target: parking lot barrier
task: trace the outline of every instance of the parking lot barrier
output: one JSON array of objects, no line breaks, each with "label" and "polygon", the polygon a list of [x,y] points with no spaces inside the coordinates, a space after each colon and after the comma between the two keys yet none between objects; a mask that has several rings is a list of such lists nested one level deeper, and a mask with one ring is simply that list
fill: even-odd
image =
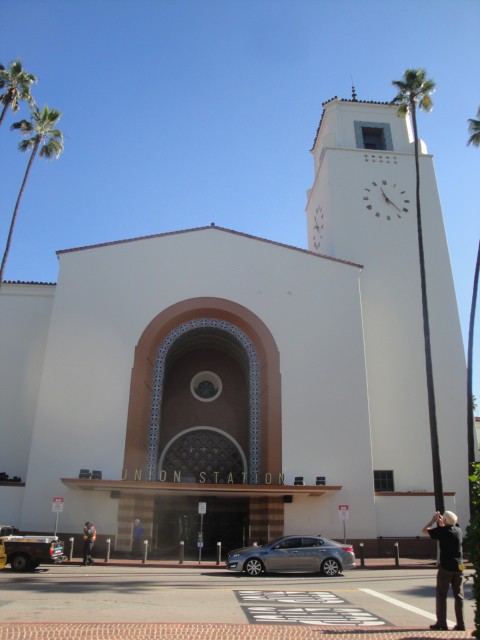
[{"label": "parking lot barrier", "polygon": [[359,544],[360,548],[360,561],[361,567],[364,567],[365,565],[365,557],[364,544],[363,542]]},{"label": "parking lot barrier", "polygon": [[107,537],[106,542],[107,545],[106,552],[105,562],[109,562],[110,558],[111,539]]},{"label": "parking lot barrier", "polygon": [[142,563],[144,563],[145,564],[147,560],[148,550],[148,540],[144,540],[144,555],[143,553]]}]

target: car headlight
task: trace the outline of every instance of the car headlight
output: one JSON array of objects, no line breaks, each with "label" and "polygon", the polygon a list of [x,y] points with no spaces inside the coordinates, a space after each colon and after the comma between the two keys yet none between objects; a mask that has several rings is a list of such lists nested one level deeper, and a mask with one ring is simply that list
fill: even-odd
[{"label": "car headlight", "polygon": [[229,559],[237,558],[240,557],[240,553],[232,553],[234,554],[229,554]]}]

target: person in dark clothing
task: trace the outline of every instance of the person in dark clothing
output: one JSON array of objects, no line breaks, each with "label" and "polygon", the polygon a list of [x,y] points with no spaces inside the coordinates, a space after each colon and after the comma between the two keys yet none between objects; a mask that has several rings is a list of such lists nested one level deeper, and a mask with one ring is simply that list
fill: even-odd
[{"label": "person in dark clothing", "polygon": [[90,521],[85,522],[83,540],[84,538],[83,559],[83,566],[91,565],[94,564],[94,559],[90,556],[96,539],[96,529]]},{"label": "person in dark clothing", "polygon": [[[431,520],[424,528],[422,532],[438,542],[440,546],[440,559],[436,583],[436,613],[437,619],[435,624],[429,627],[434,630],[448,630],[447,623],[447,598],[449,586],[451,585],[454,597],[455,606],[456,624],[453,630],[465,630],[465,625],[463,611],[464,594],[463,579],[462,531],[457,524],[457,515],[450,511],[445,511],[442,517],[439,511],[435,513]],[[435,522],[437,527],[432,528]]]},{"label": "person in dark clothing", "polygon": [[143,557],[143,551],[144,529],[142,524],[139,518],[135,518],[134,522],[132,542],[132,557],[139,559]]}]

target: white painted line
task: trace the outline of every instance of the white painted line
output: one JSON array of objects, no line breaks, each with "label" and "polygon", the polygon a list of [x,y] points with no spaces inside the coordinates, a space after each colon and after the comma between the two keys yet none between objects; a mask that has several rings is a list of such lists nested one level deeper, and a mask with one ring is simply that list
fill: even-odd
[{"label": "white painted line", "polygon": [[[416,607],[407,604],[399,600],[395,599],[376,591],[370,589],[364,588],[359,589],[359,590],[397,606],[417,614],[431,620],[436,621],[436,615],[428,612]],[[455,623],[450,620],[446,620],[448,625],[454,625]]]}]

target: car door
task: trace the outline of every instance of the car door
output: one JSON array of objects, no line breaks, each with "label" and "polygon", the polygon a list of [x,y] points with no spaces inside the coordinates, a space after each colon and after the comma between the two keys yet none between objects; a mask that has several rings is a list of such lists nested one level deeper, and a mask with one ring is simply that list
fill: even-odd
[{"label": "car door", "polygon": [[308,537],[306,536],[302,538],[302,544],[299,561],[301,568],[306,571],[316,572],[320,571],[320,567],[322,562],[323,549],[324,543],[322,539],[317,537]]},{"label": "car door", "polygon": [[293,571],[301,569],[301,559],[302,537],[290,537],[279,541],[270,548],[268,554],[265,559],[266,570],[279,572],[286,571]]}]

